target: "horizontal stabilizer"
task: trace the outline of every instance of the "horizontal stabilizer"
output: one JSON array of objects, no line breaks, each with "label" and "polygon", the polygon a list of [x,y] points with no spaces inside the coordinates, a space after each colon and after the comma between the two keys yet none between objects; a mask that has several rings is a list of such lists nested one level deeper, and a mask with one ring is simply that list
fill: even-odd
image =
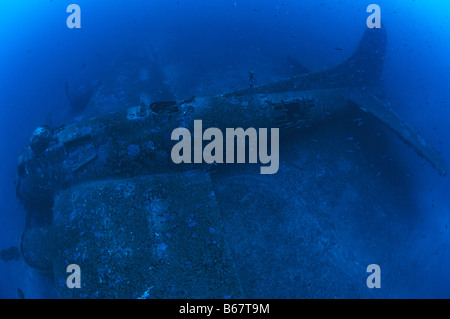
[{"label": "horizontal stabilizer", "polygon": [[438,171],[441,176],[445,176],[447,173],[447,165],[441,154],[425,141],[423,137],[419,135],[416,131],[383,103],[371,94],[364,92],[360,89],[344,89],[348,92],[344,95],[360,109],[365,112],[369,113],[390,129],[397,135],[420,156],[426,160]]}]

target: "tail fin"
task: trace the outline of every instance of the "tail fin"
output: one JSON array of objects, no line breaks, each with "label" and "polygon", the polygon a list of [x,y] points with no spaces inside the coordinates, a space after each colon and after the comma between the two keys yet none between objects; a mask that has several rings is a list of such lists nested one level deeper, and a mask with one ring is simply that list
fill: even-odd
[{"label": "tail fin", "polygon": [[409,125],[374,96],[359,89],[345,89],[345,96],[361,110],[370,114],[390,129],[397,135],[420,156],[426,160],[438,171],[441,176],[447,176],[447,167],[445,161],[438,151],[437,151],[430,145]]},{"label": "tail fin", "polygon": [[326,72],[328,76],[336,85],[349,87],[360,86],[377,86],[379,85],[386,49],[387,38],[385,29],[366,29],[362,37],[354,54],[341,64]]},{"label": "tail fin", "polygon": [[377,86],[379,85],[386,49],[387,38],[385,29],[381,28],[366,29],[360,41],[354,54],[341,64],[329,70],[301,75],[271,83],[225,94],[226,97],[237,96],[260,93],[280,93],[290,91],[310,90],[331,88],[350,87]]}]

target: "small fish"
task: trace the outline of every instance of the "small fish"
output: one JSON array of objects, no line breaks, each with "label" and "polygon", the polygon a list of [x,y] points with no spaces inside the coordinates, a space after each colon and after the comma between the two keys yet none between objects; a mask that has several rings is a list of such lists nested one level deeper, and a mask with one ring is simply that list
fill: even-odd
[{"label": "small fish", "polygon": [[81,66],[81,69],[83,69],[87,66],[86,65],[84,62]]},{"label": "small fish", "polygon": [[28,55],[29,54],[32,52],[32,49],[28,49],[30,50],[27,50],[26,54]]},{"label": "small fish", "polygon": [[344,50],[343,49],[339,47],[335,47],[334,49],[340,51]]}]

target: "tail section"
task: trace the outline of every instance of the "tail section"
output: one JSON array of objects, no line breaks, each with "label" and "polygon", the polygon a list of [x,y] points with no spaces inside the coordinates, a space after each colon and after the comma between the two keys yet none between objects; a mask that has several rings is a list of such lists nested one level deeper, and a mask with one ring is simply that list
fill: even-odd
[{"label": "tail section", "polygon": [[366,29],[362,37],[354,54],[341,64],[326,72],[329,80],[339,87],[348,86],[346,87],[378,86],[379,84],[386,51],[387,38],[385,29]]},{"label": "tail section", "polygon": [[296,76],[291,78],[243,90],[227,93],[225,97],[238,96],[260,93],[280,93],[290,91],[311,90],[332,88],[349,87],[379,86],[379,83],[386,51],[387,38],[385,29],[381,28],[366,29],[360,41],[354,54],[341,64],[331,69],[325,71]]}]

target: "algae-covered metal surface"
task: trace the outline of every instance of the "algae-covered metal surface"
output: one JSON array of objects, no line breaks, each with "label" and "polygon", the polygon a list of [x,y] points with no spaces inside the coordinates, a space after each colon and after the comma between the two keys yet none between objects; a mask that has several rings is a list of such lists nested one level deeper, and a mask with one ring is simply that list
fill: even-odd
[{"label": "algae-covered metal surface", "polygon": [[[188,172],[177,174],[163,174],[143,176],[128,179],[92,182],[75,187],[63,192],[56,198],[54,210],[54,227],[58,228],[69,244],[58,248],[52,262],[56,285],[59,296],[65,298],[83,298],[88,297],[111,298],[223,298],[238,297],[242,295],[240,284],[228,246],[223,237],[222,222],[209,175],[199,172]],[[78,264],[83,270],[82,289],[66,289],[67,264]]]}]

